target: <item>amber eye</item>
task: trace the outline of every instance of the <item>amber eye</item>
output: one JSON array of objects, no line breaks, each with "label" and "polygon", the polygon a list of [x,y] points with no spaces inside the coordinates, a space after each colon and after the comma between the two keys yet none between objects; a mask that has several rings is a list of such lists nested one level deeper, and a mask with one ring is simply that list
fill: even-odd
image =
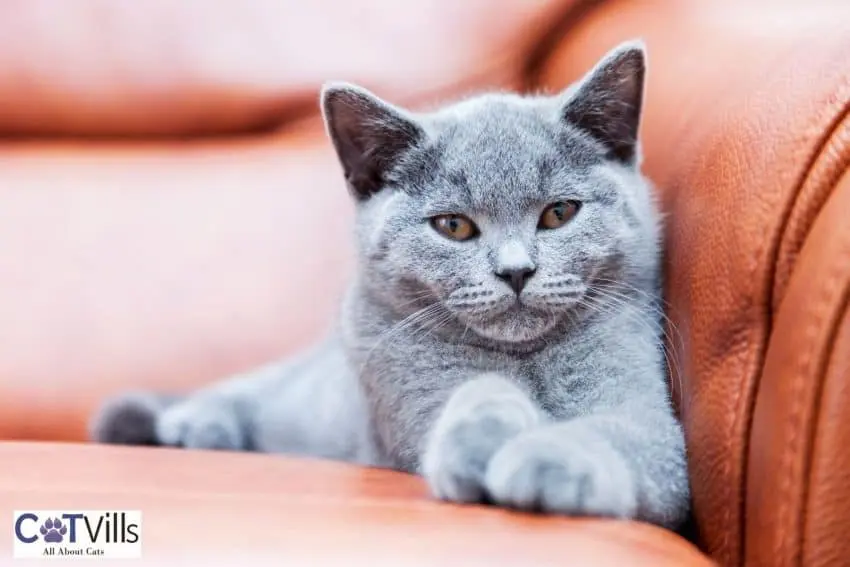
[{"label": "amber eye", "polygon": [[580,202],[570,200],[553,203],[546,207],[541,215],[538,226],[539,228],[550,229],[554,229],[562,227],[573,218],[580,208]]},{"label": "amber eye", "polygon": [[461,215],[453,214],[434,216],[430,220],[432,227],[438,232],[444,236],[453,240],[460,241],[468,240],[477,236],[478,230],[474,223],[469,219]]}]

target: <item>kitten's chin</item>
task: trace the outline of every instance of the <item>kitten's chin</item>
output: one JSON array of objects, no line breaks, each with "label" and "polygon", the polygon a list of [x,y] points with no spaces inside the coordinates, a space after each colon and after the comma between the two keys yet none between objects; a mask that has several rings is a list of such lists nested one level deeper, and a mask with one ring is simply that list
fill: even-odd
[{"label": "kitten's chin", "polygon": [[560,323],[560,317],[553,314],[547,314],[536,312],[526,308],[522,308],[515,310],[510,310],[489,321],[467,321],[468,328],[482,338],[497,342],[513,344],[535,341],[544,337]]}]

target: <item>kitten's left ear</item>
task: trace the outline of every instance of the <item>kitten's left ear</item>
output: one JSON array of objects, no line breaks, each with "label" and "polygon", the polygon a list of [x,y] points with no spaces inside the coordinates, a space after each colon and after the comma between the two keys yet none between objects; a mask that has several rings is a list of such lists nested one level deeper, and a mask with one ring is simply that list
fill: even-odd
[{"label": "kitten's left ear", "polygon": [[641,115],[646,69],[645,47],[642,41],[632,41],[620,45],[608,53],[584,78],[576,87],[570,88],[567,92],[568,99],[562,108],[561,115],[566,122],[586,132],[603,144],[611,158],[629,165],[635,165],[638,152],[638,133]]},{"label": "kitten's left ear", "polygon": [[424,130],[408,113],[382,100],[364,88],[346,83],[331,83],[324,86],[321,95],[321,105],[327,132],[334,146],[350,190],[356,199],[363,201],[384,187],[387,173],[396,165],[403,154],[424,139]]}]

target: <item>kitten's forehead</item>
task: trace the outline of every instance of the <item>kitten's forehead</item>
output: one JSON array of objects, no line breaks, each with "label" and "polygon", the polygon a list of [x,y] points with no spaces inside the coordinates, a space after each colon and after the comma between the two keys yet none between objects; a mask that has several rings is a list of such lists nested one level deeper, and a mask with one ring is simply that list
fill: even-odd
[{"label": "kitten's forehead", "polygon": [[557,109],[550,100],[518,97],[513,95],[487,95],[456,104],[427,117],[431,139],[425,152],[431,179],[429,190],[437,199],[450,197],[474,208],[489,209],[510,207],[513,211],[520,206],[545,200],[550,189],[548,181],[556,174],[563,175],[572,171],[579,173],[599,160],[592,147],[558,121]]}]

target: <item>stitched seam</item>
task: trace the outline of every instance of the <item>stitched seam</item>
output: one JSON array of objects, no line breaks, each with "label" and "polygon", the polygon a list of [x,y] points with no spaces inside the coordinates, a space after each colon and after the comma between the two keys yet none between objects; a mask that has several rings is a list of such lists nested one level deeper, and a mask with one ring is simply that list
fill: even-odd
[{"label": "stitched seam", "polygon": [[[831,161],[841,163],[847,162],[850,157],[850,150],[847,150],[837,157],[831,157],[828,151],[831,141],[839,135],[850,117],[850,96],[844,105],[836,114],[832,122],[827,126],[825,136],[808,164],[795,189],[794,195],[788,208],[783,214],[781,223],[782,227],[778,245],[775,250],[770,267],[772,285],[769,290],[769,297],[768,306],[774,306],[776,289],[775,276],[776,268],[779,262],[779,257],[783,249],[782,245],[788,237],[788,233],[791,221],[798,209],[803,208],[800,202],[804,188],[818,166],[823,161]],[[801,241],[805,242],[817,218],[818,214],[813,214]],[[832,188],[842,178],[843,172],[838,172],[833,179]],[[819,213],[830,197],[826,195],[822,200],[817,211]]]},{"label": "stitched seam", "polygon": [[810,490],[814,464],[814,452],[819,429],[821,415],[823,407],[823,395],[837,341],[844,315],[850,305],[850,279],[848,272],[840,270],[850,265],[850,238],[845,238],[843,252],[837,256],[843,261],[836,264],[833,269],[833,273],[830,279],[839,286],[840,299],[836,308],[830,311],[833,315],[828,335],[823,343],[825,355],[821,357],[817,370],[818,379],[815,383],[815,391],[813,411],[809,435],[809,442],[805,449],[802,474],[801,501],[800,506],[801,512],[796,520],[799,537],[798,551],[799,555],[799,564],[803,563],[805,544],[805,537],[808,514]]},{"label": "stitched seam", "polygon": [[[735,402],[736,414],[745,421],[744,426],[740,487],[739,522],[739,564],[743,566],[745,555],[747,494],[746,489],[748,478],[750,445],[754,410],[761,384],[768,343],[773,330],[773,318],[772,307],[775,284],[776,268],[783,238],[800,194],[835,134],[850,114],[850,101],[848,101],[830,124],[794,188],[793,197],[781,217],[779,230],[776,236],[764,239],[755,254],[756,261],[749,275],[754,276],[758,265],[757,259],[772,243],[774,248],[768,266],[766,288],[768,292],[762,306],[766,340],[762,348],[754,352],[749,362],[758,362],[758,367],[754,370],[755,378],[754,383],[751,387],[752,392],[746,412],[742,412],[740,390]],[[728,434],[726,448],[731,455],[732,435]],[[724,524],[729,525],[731,512],[724,512]],[[731,487],[728,487],[724,496],[729,500]],[[727,555],[726,562],[730,561]]]},{"label": "stitched seam", "polygon": [[[780,462],[780,471],[778,525],[780,533],[789,533],[789,539],[777,541],[777,553],[784,564],[796,565],[800,563],[800,546],[802,519],[792,514],[792,509],[798,507],[800,503],[799,495],[795,497],[795,485],[800,486],[795,480],[799,475],[795,475],[795,464],[802,456],[806,468],[805,460],[810,458],[810,445],[812,441],[810,422],[804,419],[806,406],[805,392],[806,384],[814,377],[819,382],[823,380],[823,362],[818,355],[822,343],[816,340],[818,336],[818,330],[823,328],[834,311],[833,307],[836,287],[838,289],[844,266],[836,264],[822,283],[817,302],[811,312],[815,314],[803,334],[805,349],[797,362],[790,391],[792,403],[788,418],[790,428],[788,440]],[[794,545],[787,553],[783,553],[783,548],[787,545]],[[816,389],[823,384],[815,384]]]},{"label": "stitched seam", "polygon": [[[818,214],[830,197],[832,191],[819,191],[817,187],[807,193],[811,196],[813,205],[811,208],[814,214],[806,215],[805,206],[798,206],[799,200],[803,199],[802,193],[797,195],[780,241],[780,245],[777,251],[777,262],[773,264],[774,273],[784,250],[787,254],[799,254],[811,231],[818,218]],[[850,164],[850,147],[838,151],[837,155],[833,155],[833,139],[837,137],[840,139],[845,133],[850,131],[850,103],[836,125],[823,150],[826,155],[825,160],[817,159],[811,169],[821,171],[825,168],[835,167],[833,175],[825,176],[819,187],[826,187],[830,189],[840,182]],[[791,221],[801,217],[805,220],[808,215],[808,221],[802,227],[802,233],[797,247],[793,247],[793,235],[789,235]],[[779,291],[774,276],[774,285],[771,291],[771,309],[778,309],[783,297],[778,296]],[[793,265],[789,268],[793,271]]]}]

